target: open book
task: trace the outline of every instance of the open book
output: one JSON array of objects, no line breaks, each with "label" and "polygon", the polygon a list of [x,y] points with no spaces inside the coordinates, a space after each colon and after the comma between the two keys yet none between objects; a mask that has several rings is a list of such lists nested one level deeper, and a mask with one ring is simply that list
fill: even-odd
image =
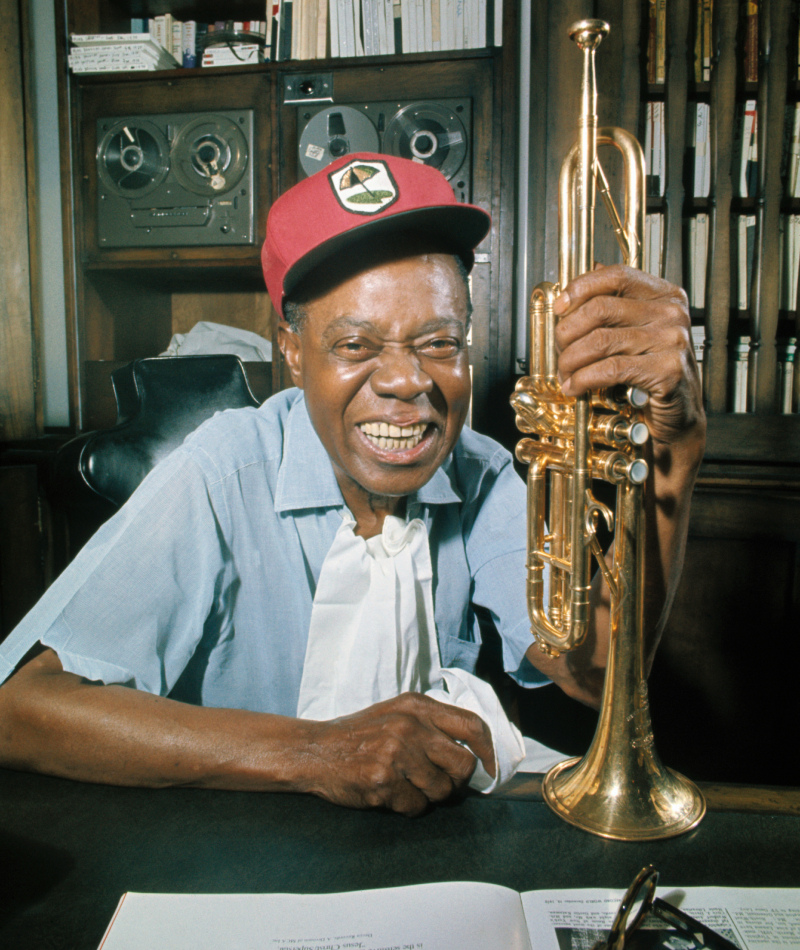
[{"label": "open book", "polygon": [[[623,892],[598,889],[518,892],[488,883],[451,882],[323,895],[251,894],[184,895],[128,893],[123,896],[100,947],[104,950],[331,950],[534,950],[568,950],[592,947],[610,925]],[[800,889],[690,888],[658,888],[659,896],[690,914],[745,950],[800,947]],[[691,941],[662,926],[659,932],[648,933],[645,947],[692,950]]]}]

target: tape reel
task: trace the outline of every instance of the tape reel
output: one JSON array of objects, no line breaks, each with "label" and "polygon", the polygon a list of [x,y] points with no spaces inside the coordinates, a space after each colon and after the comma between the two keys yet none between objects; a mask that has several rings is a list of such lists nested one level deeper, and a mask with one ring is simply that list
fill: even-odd
[{"label": "tape reel", "polygon": [[378,102],[302,107],[298,109],[299,146],[298,151],[299,171],[306,176],[315,173],[340,156],[361,151],[368,151],[395,155],[427,164],[440,170],[450,182],[459,201],[471,201],[470,165],[471,161],[471,99],[458,99]]},{"label": "tape reel", "polygon": [[379,140],[377,130],[371,119],[358,110],[348,106],[331,106],[324,109],[313,116],[305,127],[300,138],[299,149],[299,162],[305,174],[309,176],[343,155],[361,152],[379,152]]},{"label": "tape reel", "polygon": [[115,194],[124,197],[143,197],[155,190],[165,179],[169,170],[169,146],[163,132],[153,123],[144,119],[129,121],[120,118],[107,130],[98,149],[98,173],[103,184]]},{"label": "tape reel", "polygon": [[244,173],[248,158],[247,142],[244,135],[235,122],[223,116],[200,116],[181,128],[174,139],[172,150],[173,170],[180,183],[194,194],[213,196],[230,190],[238,184]]},{"label": "tape reel", "polygon": [[463,164],[467,149],[467,133],[455,110],[436,102],[411,103],[400,109],[387,125],[383,151],[390,154],[422,162],[438,169],[450,180],[455,176]]}]

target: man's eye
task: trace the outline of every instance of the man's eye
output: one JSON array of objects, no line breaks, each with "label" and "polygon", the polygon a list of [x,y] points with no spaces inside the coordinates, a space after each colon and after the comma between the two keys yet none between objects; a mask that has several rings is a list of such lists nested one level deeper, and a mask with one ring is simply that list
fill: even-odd
[{"label": "man's eye", "polygon": [[338,355],[348,359],[364,359],[369,357],[373,352],[373,348],[361,341],[348,340],[338,344],[335,349]]},{"label": "man's eye", "polygon": [[459,353],[462,348],[460,341],[452,338],[438,338],[428,341],[419,348],[424,354],[432,356],[436,358],[449,358]]}]

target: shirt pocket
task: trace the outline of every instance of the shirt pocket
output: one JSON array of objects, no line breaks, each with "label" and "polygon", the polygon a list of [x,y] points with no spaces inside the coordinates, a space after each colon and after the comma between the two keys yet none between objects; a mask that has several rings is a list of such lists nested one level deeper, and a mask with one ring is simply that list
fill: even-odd
[{"label": "shirt pocket", "polygon": [[474,674],[481,643],[448,635],[440,636],[439,641],[442,668],[457,668]]}]

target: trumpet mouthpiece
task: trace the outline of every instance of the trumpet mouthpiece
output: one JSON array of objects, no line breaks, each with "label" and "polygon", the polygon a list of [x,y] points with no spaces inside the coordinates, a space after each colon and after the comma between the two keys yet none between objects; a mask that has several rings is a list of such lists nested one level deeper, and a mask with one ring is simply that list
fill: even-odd
[{"label": "trumpet mouthpiece", "polygon": [[584,19],[573,24],[569,29],[569,36],[581,50],[593,50],[597,48],[602,40],[611,31],[608,22],[598,19]]}]

